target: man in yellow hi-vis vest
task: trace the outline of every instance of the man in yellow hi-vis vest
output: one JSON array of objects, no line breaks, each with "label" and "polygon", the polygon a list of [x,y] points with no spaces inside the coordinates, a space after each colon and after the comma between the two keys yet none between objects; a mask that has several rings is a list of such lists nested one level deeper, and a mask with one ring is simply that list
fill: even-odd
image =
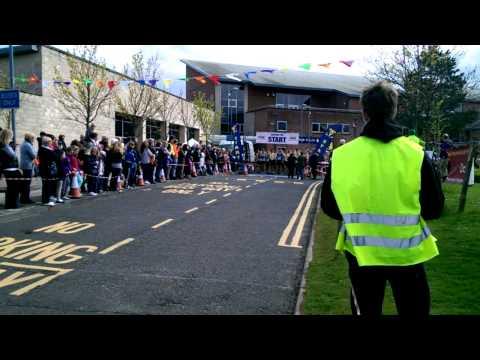
[{"label": "man in yellow hi-vis vest", "polygon": [[402,135],[402,130],[394,121],[397,111],[398,93],[388,82],[379,82],[364,90],[361,99],[363,117],[367,122],[361,135],[354,140],[334,150],[330,167],[327,172],[322,190],[321,207],[327,215],[342,222],[337,241],[336,249],[345,253],[349,266],[349,275],[352,285],[351,296],[352,314],[367,316],[381,316],[385,288],[388,280],[392,288],[398,313],[402,316],[428,316],[430,309],[430,293],[423,263],[438,255],[436,240],[424,220],[439,218],[443,209],[444,199],[439,180],[429,159],[420,146]]}]

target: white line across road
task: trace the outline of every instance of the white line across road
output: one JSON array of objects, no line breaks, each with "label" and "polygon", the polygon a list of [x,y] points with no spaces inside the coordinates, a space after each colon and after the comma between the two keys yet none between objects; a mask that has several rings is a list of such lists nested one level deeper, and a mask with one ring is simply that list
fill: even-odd
[{"label": "white line across road", "polygon": [[301,234],[305,221],[304,219],[301,227],[299,222],[297,229],[293,240],[297,242],[287,245],[287,241],[294,225],[295,224],[300,213],[306,200],[310,196],[308,203],[309,205],[305,208],[304,213],[302,213],[302,217],[301,222],[304,214],[308,214],[309,207],[311,204],[311,200],[314,196],[316,187],[321,184],[320,182],[316,182],[311,184],[305,192],[301,200],[292,217],[284,230],[280,239],[278,243],[278,246],[301,248],[298,244],[300,235],[298,235],[298,239],[296,234]]},{"label": "white line across road", "polygon": [[101,254],[106,254],[112,251],[133,241],[134,241],[134,238],[128,238],[126,239],[121,241],[111,246],[106,248],[100,252],[98,253]]},{"label": "white line across road", "polygon": [[210,204],[217,201],[217,199],[213,199],[213,200],[208,201],[204,204]]},{"label": "white line across road", "polygon": [[227,197],[231,195],[231,193],[226,193],[228,194],[223,195],[223,197]]},{"label": "white line across road", "polygon": [[195,211],[199,209],[198,207],[193,207],[195,208],[192,208],[188,210],[185,211],[186,214],[187,212],[187,214]]},{"label": "white line across road", "polygon": [[242,189],[240,188],[235,190],[237,192],[242,191]]},{"label": "white line across road", "polygon": [[247,185],[246,188],[250,188],[251,186],[252,185]]},{"label": "white line across road", "polygon": [[167,219],[157,224],[152,226],[152,229],[157,229],[157,228],[167,224],[174,220],[175,219],[170,218],[168,219]]}]

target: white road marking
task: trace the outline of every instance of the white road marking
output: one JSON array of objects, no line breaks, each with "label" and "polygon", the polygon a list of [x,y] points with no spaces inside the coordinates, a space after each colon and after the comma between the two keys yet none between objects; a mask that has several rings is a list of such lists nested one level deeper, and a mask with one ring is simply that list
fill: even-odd
[{"label": "white road marking", "polygon": [[152,225],[152,229],[155,229],[159,227],[167,224],[174,220],[175,219],[170,218],[168,219],[167,219],[153,226]]},{"label": "white road marking", "polygon": [[289,222],[284,230],[280,239],[278,243],[278,246],[289,246],[291,245],[286,245],[287,240],[294,225],[299,215],[308,196],[308,195],[314,186],[318,185],[320,183],[316,182],[318,183],[312,183],[307,189],[302,197],[300,202]]},{"label": "white road marking", "polygon": [[223,197],[227,197],[231,195],[231,193],[226,193],[228,194],[223,195]]},{"label": "white road marking", "polygon": [[153,190],[150,188],[146,188],[148,189],[143,189],[140,191],[149,191]]},{"label": "white road marking", "polygon": [[204,204],[210,204],[217,201],[217,199],[213,199],[213,200],[208,201]]},{"label": "white road marking", "polygon": [[293,182],[293,184],[305,184],[302,182]]},{"label": "white road marking", "polygon": [[246,188],[250,188],[251,186],[252,185],[247,185]]},{"label": "white road marking", "polygon": [[312,203],[312,201],[315,195],[315,191],[319,184],[317,184],[312,191],[311,191],[306,205],[301,216],[298,224],[293,238],[291,244],[292,247],[302,247],[299,244],[301,236],[306,220],[308,214]]},{"label": "white road marking", "polygon": [[237,181],[247,181],[247,179],[242,178],[238,178]]},{"label": "white road marking", "polygon": [[190,213],[199,209],[198,207],[195,207],[186,211],[184,212],[186,213]]},{"label": "white road marking", "polygon": [[126,239],[121,241],[111,246],[106,248],[100,252],[98,253],[101,254],[106,254],[112,251],[133,241],[134,241],[134,238],[128,238]]},{"label": "white road marking", "polygon": [[243,190],[242,189],[237,189],[234,191],[238,192]]},{"label": "white road marking", "polygon": [[280,184],[284,184],[285,182],[286,181],[281,181],[275,180],[274,183]]}]

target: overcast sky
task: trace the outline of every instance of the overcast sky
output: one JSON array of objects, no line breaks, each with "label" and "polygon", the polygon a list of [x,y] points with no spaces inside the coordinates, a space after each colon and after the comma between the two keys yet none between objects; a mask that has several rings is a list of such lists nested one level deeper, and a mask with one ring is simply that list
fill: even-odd
[{"label": "overcast sky", "polygon": [[[368,60],[382,51],[390,51],[399,46],[371,45],[100,45],[98,54],[105,59],[108,66],[114,68],[118,71],[122,71],[124,64],[130,61],[132,55],[142,49],[148,57],[157,53],[160,57],[165,79],[174,79],[185,76],[185,65],[179,60],[183,58],[187,59],[229,63],[245,65],[298,69],[299,65],[306,63],[318,64],[325,63],[332,63],[331,69],[326,69],[316,66],[312,67],[312,71],[319,71],[342,74],[363,75],[370,65]],[[459,63],[461,69],[470,68],[480,63],[480,45],[472,46],[444,46],[448,48],[454,48],[465,52]],[[185,82],[175,81],[169,90],[177,94],[184,88]],[[340,63],[341,60],[354,60],[352,67],[348,67]],[[74,45],[53,45],[66,51],[72,49]]]}]

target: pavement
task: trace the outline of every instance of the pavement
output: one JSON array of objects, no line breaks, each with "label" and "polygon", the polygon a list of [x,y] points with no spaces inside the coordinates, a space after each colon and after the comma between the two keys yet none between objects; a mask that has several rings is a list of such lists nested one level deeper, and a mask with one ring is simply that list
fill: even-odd
[{"label": "pavement", "polygon": [[320,182],[309,180],[298,181],[275,176],[245,175],[199,177],[190,180],[172,181],[138,188],[120,193],[110,192],[94,197],[87,196],[51,207],[34,205],[12,210],[0,210],[0,314],[294,314],[320,186]]}]

